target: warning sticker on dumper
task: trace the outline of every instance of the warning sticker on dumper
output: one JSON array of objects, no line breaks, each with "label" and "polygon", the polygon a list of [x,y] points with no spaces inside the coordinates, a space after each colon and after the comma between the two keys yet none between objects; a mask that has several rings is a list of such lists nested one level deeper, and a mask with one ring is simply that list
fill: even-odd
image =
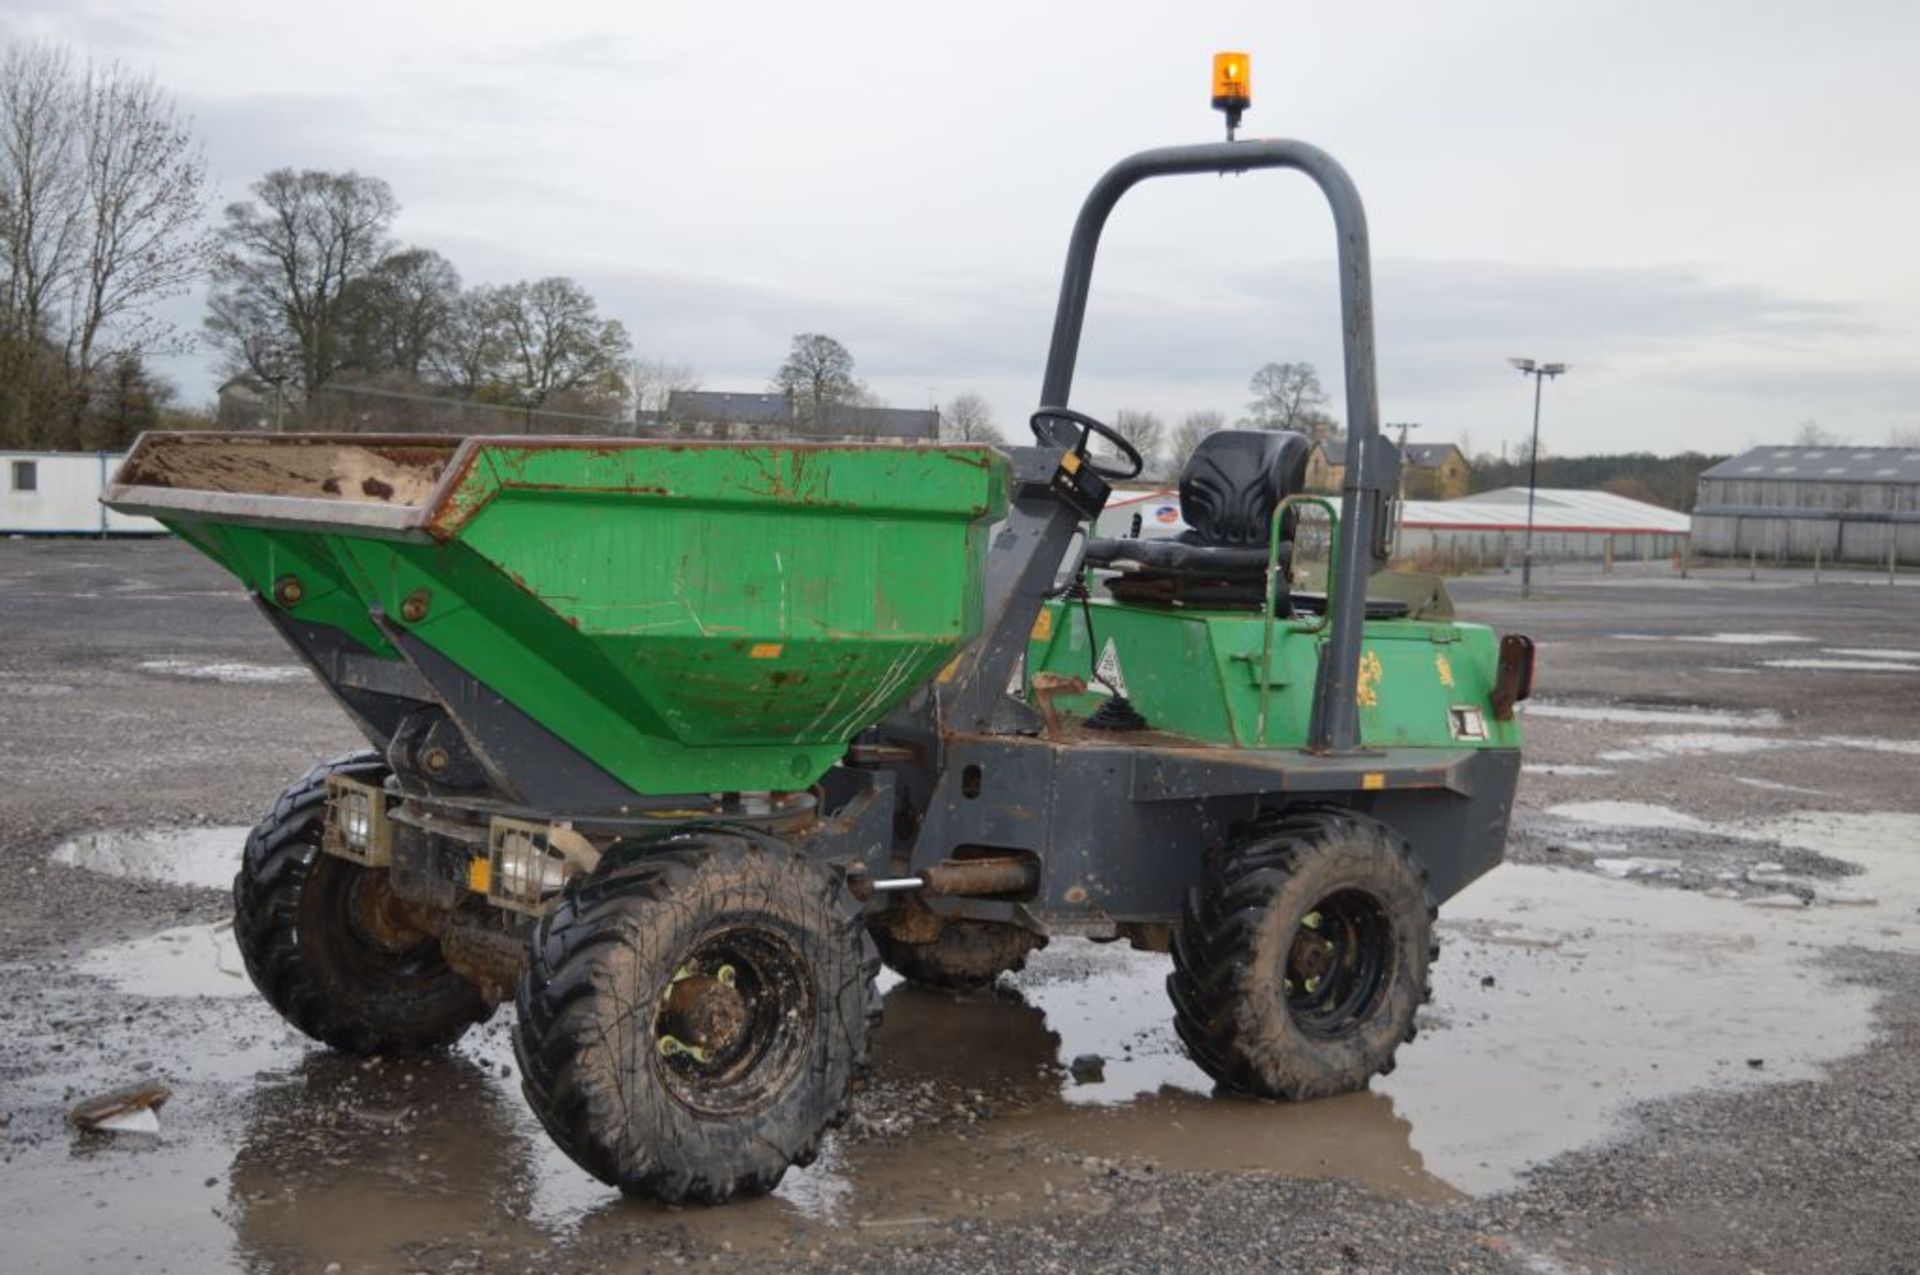
[{"label": "warning sticker on dumper", "polygon": [[1113,692],[1126,698],[1129,694],[1113,638],[1108,638],[1095,669],[1096,680],[1110,688]]}]

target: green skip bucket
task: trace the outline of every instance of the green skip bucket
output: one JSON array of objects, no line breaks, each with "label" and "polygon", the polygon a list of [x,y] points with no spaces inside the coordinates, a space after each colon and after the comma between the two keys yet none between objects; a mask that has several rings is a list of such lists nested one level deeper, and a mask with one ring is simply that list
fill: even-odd
[{"label": "green skip bucket", "polygon": [[849,741],[935,674],[979,631],[988,527],[1005,513],[1009,470],[1005,456],[986,447],[389,436],[151,434],[140,439],[103,498],[112,509],[154,516],[296,622],[333,628],[367,656],[404,660],[393,634],[407,632],[640,795],[805,788],[842,756]]}]

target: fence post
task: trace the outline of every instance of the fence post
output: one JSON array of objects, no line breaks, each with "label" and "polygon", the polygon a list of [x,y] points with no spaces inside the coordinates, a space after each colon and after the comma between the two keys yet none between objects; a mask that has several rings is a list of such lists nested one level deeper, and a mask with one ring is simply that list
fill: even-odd
[{"label": "fence post", "polygon": [[1607,535],[1603,542],[1603,573],[1609,573],[1613,572],[1614,559],[1613,536]]},{"label": "fence post", "polygon": [[1687,579],[1690,575],[1691,532],[1681,537],[1680,559],[1681,565],[1680,575],[1682,579]]},{"label": "fence post", "polygon": [[1750,548],[1749,578],[1750,582],[1757,580],[1757,548]]},{"label": "fence post", "polygon": [[1816,544],[1814,548],[1813,581],[1817,584],[1821,583],[1822,546]]},{"label": "fence post", "polygon": [[1888,557],[1888,582],[1890,586],[1896,583],[1897,559],[1897,546],[1898,524],[1890,524],[1890,539]]}]

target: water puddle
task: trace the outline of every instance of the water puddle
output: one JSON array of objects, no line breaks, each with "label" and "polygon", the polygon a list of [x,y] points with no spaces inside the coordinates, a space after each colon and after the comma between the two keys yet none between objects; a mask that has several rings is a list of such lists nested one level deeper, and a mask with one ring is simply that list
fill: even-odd
[{"label": "water puddle", "polygon": [[1897,660],[1909,662],[1920,661],[1920,649],[1871,647],[1863,648],[1836,648],[1829,647],[1821,649],[1823,655],[1872,660]]},{"label": "water puddle", "polygon": [[1758,736],[1698,732],[1650,736],[1640,741],[1635,747],[1605,751],[1598,754],[1598,760],[1609,762],[1638,762],[1685,756],[1710,755],[1742,755],[1796,746],[1797,741]]},{"label": "water puddle", "polygon": [[1678,757],[1716,755],[1742,755],[1790,749],[1850,749],[1904,755],[1920,755],[1920,741],[1848,736],[1822,736],[1795,738],[1701,732],[1649,735],[1631,747],[1604,751],[1597,755],[1597,760],[1612,763],[1655,761]]},{"label": "water puddle", "polygon": [[118,877],[222,890],[230,890],[250,828],[243,826],[208,826],[204,827],[165,827],[133,831],[113,830],[84,834],[62,843],[50,853],[51,862]]},{"label": "water puddle", "polygon": [[254,995],[232,932],[230,922],[173,928],[148,937],[96,948],[81,957],[76,966],[78,972],[107,980],[124,994],[142,997],[233,997]]},{"label": "water puddle", "polygon": [[1604,705],[1569,704],[1550,700],[1531,700],[1521,706],[1525,717],[1633,725],[1778,728],[1782,723],[1781,715],[1771,710],[1747,711],[1701,707],[1638,706],[1630,704]]},{"label": "water puddle", "polygon": [[[556,1245],[591,1254],[705,1255],[907,1233],[955,1221],[1111,1208],[1101,1184],[1116,1164],[1338,1178],[1418,1201],[1500,1191],[1552,1156],[1621,1135],[1634,1104],[1684,1093],[1808,1078],[1870,1041],[1874,994],[1817,963],[1833,945],[1920,952],[1920,815],[1808,813],[1738,825],[1716,825],[1652,803],[1589,801],[1549,806],[1547,815],[1607,832],[1626,846],[1596,873],[1516,864],[1497,868],[1444,908],[1434,999],[1397,1071],[1360,1095],[1294,1106],[1219,1096],[1174,1038],[1164,993],[1167,957],[1060,938],[995,994],[955,1000],[892,983],[855,1125],[769,1198],[715,1210],[670,1210],[619,1200],[552,1147],[520,1099],[505,1010],[445,1059],[363,1064],[308,1047],[254,998],[225,926],[189,926],[87,953],[78,968],[141,1000],[125,1027],[117,1005],[53,1084],[110,1087],[129,1056],[151,1055],[177,1094],[158,1147],[133,1161],[29,1152],[60,1184],[0,1204],[0,1227],[20,1227],[27,1207],[56,1218],[35,1228],[77,1244],[62,1260],[147,1252],[202,1268],[208,1253],[231,1251],[234,1266],[436,1267],[484,1246],[508,1264],[535,1264]],[[1790,901],[1778,910],[1658,885],[1677,861],[1631,847],[1653,829],[1707,832],[1842,858],[1863,869],[1840,884],[1797,877],[1781,862],[1752,864],[1750,877]],[[1085,1053],[1103,1058],[1099,1078],[1076,1084],[1067,1063]],[[61,1225],[59,1209],[83,1210],[87,1228]]]},{"label": "water puddle", "polygon": [[194,680],[205,680],[230,683],[272,684],[297,682],[308,678],[309,672],[304,666],[281,664],[269,665],[239,661],[207,662],[182,659],[158,659],[140,662],[139,667],[142,671]]},{"label": "water puddle", "polygon": [[1651,803],[1615,800],[1598,800],[1556,804],[1545,809],[1547,815],[1581,824],[1609,828],[1710,831],[1713,825],[1667,807]]},{"label": "water puddle", "polygon": [[1782,659],[1762,661],[1764,667],[1795,670],[1864,672],[1887,672],[1920,673],[1920,665],[1868,659],[1804,658],[1800,659]]},{"label": "water puddle", "polygon": [[1647,642],[1675,642],[1735,646],[1757,646],[1807,643],[1814,640],[1804,636],[1788,633],[1758,632],[1725,632],[1703,635],[1663,635],[1620,633],[1609,635],[1616,640]]},{"label": "water puddle", "polygon": [[1605,777],[1615,773],[1611,768],[1579,764],[1541,763],[1524,763],[1521,770],[1525,774],[1553,777]]},{"label": "water puddle", "polygon": [[1784,792],[1804,795],[1825,796],[1820,790],[1761,778],[1735,777],[1735,782],[1761,790]]}]

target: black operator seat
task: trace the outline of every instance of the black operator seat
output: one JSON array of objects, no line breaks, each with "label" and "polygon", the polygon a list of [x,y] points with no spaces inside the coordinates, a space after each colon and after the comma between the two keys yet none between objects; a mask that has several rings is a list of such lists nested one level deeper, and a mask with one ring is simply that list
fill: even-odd
[{"label": "black operator seat", "polygon": [[[1085,562],[1118,572],[1106,582],[1109,590],[1117,599],[1153,604],[1257,610],[1265,599],[1269,536],[1274,509],[1303,486],[1312,443],[1300,433],[1227,430],[1208,435],[1193,453],[1182,474],[1179,489],[1182,512],[1189,529],[1167,539],[1089,539]],[[1277,562],[1282,569],[1289,567],[1296,512],[1284,516]],[[1277,599],[1283,611],[1287,595],[1283,578]]]}]

